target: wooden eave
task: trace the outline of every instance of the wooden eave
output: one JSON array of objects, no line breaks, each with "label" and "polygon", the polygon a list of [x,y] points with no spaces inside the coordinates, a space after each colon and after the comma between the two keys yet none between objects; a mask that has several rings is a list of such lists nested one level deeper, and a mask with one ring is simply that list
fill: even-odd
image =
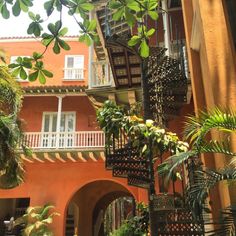
[{"label": "wooden eave", "polygon": [[23,87],[24,95],[46,95],[64,94],[67,95],[85,95],[85,91],[87,88],[87,86],[30,86],[26,87]]}]

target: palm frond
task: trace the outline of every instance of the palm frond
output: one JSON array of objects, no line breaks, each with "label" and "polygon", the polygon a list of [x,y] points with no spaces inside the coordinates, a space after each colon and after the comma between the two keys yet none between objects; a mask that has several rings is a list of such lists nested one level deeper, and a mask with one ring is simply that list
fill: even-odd
[{"label": "palm frond", "polygon": [[22,137],[22,133],[18,126],[14,115],[6,116],[0,113],[0,172],[1,170],[0,177],[0,188],[12,188],[17,186],[23,182],[23,173],[24,175],[23,163],[20,156],[17,152],[17,146],[19,141]]},{"label": "palm frond", "polygon": [[190,139],[190,142],[199,146],[200,146],[202,141],[206,135],[211,129],[216,128],[221,131],[230,132],[235,132],[236,130],[236,113],[230,110],[226,112],[223,111],[218,108],[215,108],[214,110],[206,112],[200,112],[199,116],[198,117],[192,116],[187,117],[187,121],[185,122],[185,126],[184,135],[186,139]]},{"label": "palm frond", "polygon": [[236,234],[235,224],[234,221],[234,217],[236,213],[235,209],[233,207],[229,207],[221,211],[221,215],[219,221],[217,222],[213,222],[213,226],[215,223],[217,227],[214,228],[214,230],[209,231],[205,232],[208,234],[206,235],[213,236],[217,235],[220,236],[226,236],[224,235],[231,236],[235,236]]},{"label": "palm frond", "polygon": [[22,102],[22,98],[23,92],[20,86],[12,76],[9,71],[7,67],[3,66],[0,66],[0,111],[7,115],[12,114],[18,115],[17,114],[21,108]]},{"label": "palm frond", "polygon": [[159,174],[164,175],[166,175],[167,180],[168,179],[172,176],[174,169],[175,169],[182,164],[188,159],[191,157],[195,156],[198,154],[194,151],[186,151],[188,152],[183,152],[175,154],[176,155],[171,156],[165,160],[162,164],[159,165],[157,169]]},{"label": "palm frond", "polygon": [[194,183],[193,183],[188,187],[187,192],[188,199],[187,200],[191,207],[194,209],[198,206],[200,206],[204,205],[205,201],[208,196],[208,191],[218,183],[222,181],[235,181],[236,179],[236,170],[235,166],[230,165],[226,167],[217,171],[208,169],[195,171],[194,179]]},{"label": "palm frond", "polygon": [[204,143],[200,148],[201,148],[201,153],[217,153],[224,154],[230,156],[236,156],[236,153],[232,151],[231,150],[230,144],[229,140],[227,140],[220,142],[216,140],[212,140],[208,143]]}]

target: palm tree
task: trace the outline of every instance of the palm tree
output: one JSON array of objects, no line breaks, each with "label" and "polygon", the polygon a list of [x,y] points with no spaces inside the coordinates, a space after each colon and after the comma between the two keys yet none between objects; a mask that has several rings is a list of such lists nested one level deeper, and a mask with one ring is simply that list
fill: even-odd
[{"label": "palm tree", "polygon": [[[230,148],[231,144],[230,135],[226,135],[229,134],[236,133],[236,113],[232,111],[225,112],[217,108],[208,112],[201,112],[198,117],[192,116],[187,117],[187,120],[185,124],[184,137],[189,140],[192,148],[188,151],[183,153],[178,153],[170,157],[162,164],[158,168],[159,173],[167,175],[167,178],[170,178],[173,172],[180,166],[189,159],[196,160],[200,153],[214,153],[223,154],[226,156],[230,157],[228,165],[218,170],[213,170],[201,165],[201,163],[195,170],[193,175],[195,180],[187,187],[188,198],[187,201],[194,210],[203,206],[208,195],[209,189],[215,186],[218,182],[227,180],[228,181],[236,180],[236,154]],[[209,133],[214,130],[218,137],[224,137],[224,139],[214,140],[209,138]]]},{"label": "palm tree", "polygon": [[[186,189],[186,202],[192,210],[193,216],[197,217],[206,209],[206,200],[209,194],[209,190],[221,181],[227,181],[230,183],[236,180],[236,154],[231,149],[231,142],[230,135],[235,134],[236,130],[236,113],[232,111],[225,112],[217,108],[208,112],[201,112],[198,117],[192,116],[187,117],[187,120],[185,124],[184,135],[185,139],[189,140],[192,148],[188,151],[183,153],[178,153],[175,155],[170,157],[162,164],[158,168],[159,173],[167,175],[167,181],[177,169],[185,163],[190,163],[195,166],[191,175],[191,179]],[[236,212],[235,207],[231,206],[226,209],[221,211],[221,217],[218,222],[208,222],[209,224],[217,224],[217,228],[207,233],[209,235],[224,235],[235,236],[235,218]],[[201,153],[213,153],[222,154],[229,158],[228,164],[220,169],[216,170],[208,168],[202,164],[198,157]],[[219,137],[217,141],[210,138],[210,134],[213,130],[215,137]]]},{"label": "palm tree", "polygon": [[22,161],[18,152],[17,151],[18,143],[22,138],[22,134],[20,126],[20,122],[18,118],[18,114],[20,110],[22,102],[22,91],[19,85],[11,75],[8,69],[4,66],[0,66],[0,188],[12,188],[19,185],[23,180],[23,173],[24,173]]}]

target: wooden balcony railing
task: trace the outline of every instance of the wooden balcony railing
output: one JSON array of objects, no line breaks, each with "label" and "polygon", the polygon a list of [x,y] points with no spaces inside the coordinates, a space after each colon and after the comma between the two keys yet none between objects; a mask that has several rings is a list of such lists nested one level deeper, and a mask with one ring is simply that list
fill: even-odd
[{"label": "wooden balcony railing", "polygon": [[103,148],[105,145],[105,136],[103,132],[101,131],[80,131],[78,132],[58,132],[60,133],[54,132],[28,132],[24,133],[24,137],[21,144],[27,145],[29,147],[33,149],[57,149],[55,148],[64,149],[69,149],[74,148],[78,149],[89,148]]}]

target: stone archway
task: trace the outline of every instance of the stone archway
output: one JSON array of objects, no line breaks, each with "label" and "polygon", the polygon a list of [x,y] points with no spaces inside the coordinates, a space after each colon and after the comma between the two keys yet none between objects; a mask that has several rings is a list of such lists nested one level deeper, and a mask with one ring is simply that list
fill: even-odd
[{"label": "stone archway", "polygon": [[88,183],[82,187],[74,194],[69,203],[68,207],[74,204],[78,207],[78,216],[74,217],[78,219],[78,224],[74,227],[78,227],[78,231],[80,236],[93,236],[94,230],[94,225],[98,218],[100,212],[106,208],[112,201],[122,196],[133,196],[131,192],[127,188],[120,184],[111,180],[97,180],[92,182]]}]

